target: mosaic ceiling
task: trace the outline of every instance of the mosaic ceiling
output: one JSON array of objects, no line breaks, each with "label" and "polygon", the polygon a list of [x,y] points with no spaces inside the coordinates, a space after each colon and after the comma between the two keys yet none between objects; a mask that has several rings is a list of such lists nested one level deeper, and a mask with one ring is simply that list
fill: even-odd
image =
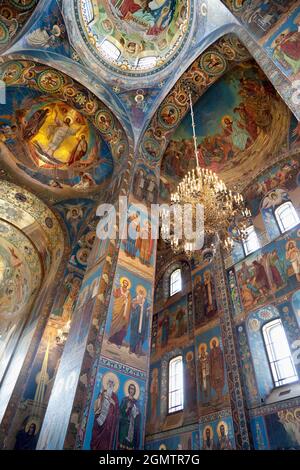
[{"label": "mosaic ceiling", "polygon": [[37,4],[39,0],[1,0],[0,5],[0,52],[6,48],[16,37],[31,15]]},{"label": "mosaic ceiling", "polygon": [[30,298],[36,294],[41,282],[42,268],[38,254],[32,242],[18,229],[0,219],[0,321],[8,322],[15,321],[17,317],[24,313],[24,309],[30,300]]},{"label": "mosaic ceiling", "polygon": [[80,33],[93,56],[99,63],[115,71],[130,74],[139,75],[148,74],[155,71],[155,73],[172,62],[182,49],[186,41],[189,32],[192,19],[192,6],[190,0],[108,0],[102,1],[98,0],[75,0],[74,4],[76,20]]},{"label": "mosaic ceiling", "polygon": [[121,156],[127,147],[127,140],[119,124],[109,110],[83,88],[64,75],[52,69],[29,62],[14,61],[4,64],[0,69],[0,76],[7,85],[6,107],[1,109],[1,138],[0,145],[3,162],[14,169],[16,173],[65,195],[92,192],[112,177],[115,161],[118,166]]},{"label": "mosaic ceiling", "polygon": [[[254,61],[250,60],[237,65],[216,82],[194,105],[196,132],[198,144],[197,151],[197,156],[200,166],[216,172],[231,188],[237,185],[241,186],[247,183],[267,165],[271,163],[275,156],[286,150],[291,119],[291,114],[289,110],[261,70]],[[170,190],[178,179],[182,178],[187,171],[195,166],[195,157],[190,114],[188,113],[173,134],[162,161],[162,180],[161,193],[162,199],[168,199]]]},{"label": "mosaic ceiling", "polygon": [[45,271],[49,273],[53,267],[59,263],[64,251],[64,237],[60,224],[52,211],[35,196],[29,192],[11,183],[4,181],[0,181],[0,317],[1,325],[16,325],[19,321],[24,320],[24,315],[28,314],[28,309],[41,287]]}]

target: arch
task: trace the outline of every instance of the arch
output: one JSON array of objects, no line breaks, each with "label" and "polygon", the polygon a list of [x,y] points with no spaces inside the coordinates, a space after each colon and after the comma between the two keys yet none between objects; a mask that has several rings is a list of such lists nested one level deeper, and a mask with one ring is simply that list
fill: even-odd
[{"label": "arch", "polygon": [[169,360],[168,375],[168,412],[169,414],[184,410],[184,382],[183,359],[183,355],[178,355]]},{"label": "arch", "polygon": [[0,53],[2,53],[14,44],[18,38],[19,34],[23,31],[33,14],[40,0],[32,0],[28,2],[18,2],[14,0],[5,0],[1,2],[0,11],[0,34],[1,38],[0,47]]},{"label": "arch", "polygon": [[[188,86],[192,91],[192,98],[195,103],[206,91],[206,90],[236,64],[251,57],[248,51],[235,34],[229,34],[220,38],[200,55],[189,67],[178,80],[170,92],[164,99],[153,116],[151,121],[144,133],[141,142],[141,149],[145,159],[149,166],[156,166],[161,160],[169,140],[172,135],[189,110]],[[209,70],[209,65],[212,58],[216,59],[218,66],[215,70]],[[166,115],[167,112],[171,112],[171,116]]]},{"label": "arch", "polygon": [[298,380],[298,376],[287,339],[282,320],[280,319],[271,320],[264,324],[261,331],[262,331],[263,338],[265,345],[270,369],[272,374],[275,387],[279,387],[282,385],[294,382]]},{"label": "arch", "polygon": [[289,230],[295,227],[299,224],[299,217],[295,208],[293,204],[289,199],[288,201],[284,202],[277,207],[274,212],[275,217],[279,226],[281,233],[284,233]]},{"label": "arch", "polygon": [[[69,248],[65,229],[59,217],[35,195],[25,189],[7,181],[0,180],[0,219],[2,247],[1,260],[10,276],[2,279],[0,289],[4,286],[4,294],[3,301],[7,300],[6,305],[11,314],[7,320],[7,310],[5,317],[0,318],[0,326],[5,333],[1,340],[1,371],[2,384],[0,392],[0,417],[2,418],[19,374],[23,365],[32,341],[35,336],[39,337],[43,330],[43,323],[47,317],[53,287],[59,271],[64,265]],[[11,286],[18,301],[18,306],[9,301],[10,291],[7,291],[6,282]],[[9,258],[2,253],[6,245],[13,259],[8,266]],[[20,285],[15,281],[25,281]]]},{"label": "arch", "polygon": [[[41,185],[62,196],[65,192],[69,197],[72,191],[78,194],[91,193],[111,180],[113,169],[117,174],[127,163],[127,159],[122,156],[130,156],[130,141],[119,121],[106,105],[91,92],[72,78],[56,69],[35,62],[23,60],[6,60],[0,67],[0,77],[7,86],[7,95],[10,89],[19,88],[27,91],[17,110],[18,118],[12,114],[9,124],[12,130],[10,136],[5,137],[5,142],[1,142],[1,152],[6,166],[22,179],[28,179],[35,184]],[[57,163],[49,165],[43,156],[41,167],[40,162],[40,150],[36,149],[31,138],[21,150],[22,158],[18,147],[24,127],[29,124],[37,113],[46,113],[44,120],[47,132],[55,126],[49,126],[50,120],[56,114],[61,121],[66,120],[56,113],[66,112],[65,107],[68,114],[77,115],[76,128],[77,130],[69,151],[69,155],[74,155],[67,165]],[[82,132],[86,133],[85,144],[79,154],[79,136],[82,140]],[[24,100],[32,104],[28,108],[36,110],[29,115]],[[70,123],[70,132],[75,132],[75,121]],[[10,105],[14,106],[13,96],[10,96]],[[26,165],[26,157],[33,163]],[[98,155],[101,148],[101,160]],[[36,107],[40,101],[40,108]],[[21,113],[26,114],[21,118]],[[82,156],[85,161],[81,162]],[[71,161],[72,165],[68,166]]]},{"label": "arch", "polygon": [[[199,55],[177,81],[171,90],[163,100],[154,114],[150,122],[141,134],[139,147],[141,156],[149,166],[154,167],[160,162],[171,137],[189,110],[187,87],[192,89],[193,104],[205,93],[207,89],[237,64],[246,60],[254,58],[258,65],[266,75],[287,105],[292,111],[296,117],[300,118],[299,111],[296,105],[286,91],[291,86],[287,78],[278,70],[271,74],[275,66],[274,62],[267,56],[263,50],[258,49],[256,44],[244,28],[238,25],[231,25],[227,34],[222,36]],[[216,54],[220,61],[220,67],[218,73],[208,75],[203,65],[210,54]],[[166,110],[168,106],[174,110],[174,122],[168,124],[162,120],[162,110]]]},{"label": "arch", "polygon": [[165,301],[170,297],[170,277],[173,272],[179,269],[181,270],[182,284],[182,289],[185,290],[186,283],[191,283],[191,268],[189,263],[182,255],[179,259],[175,260],[171,260],[161,271],[159,271],[156,277],[156,290],[160,283],[162,283],[163,295]]}]

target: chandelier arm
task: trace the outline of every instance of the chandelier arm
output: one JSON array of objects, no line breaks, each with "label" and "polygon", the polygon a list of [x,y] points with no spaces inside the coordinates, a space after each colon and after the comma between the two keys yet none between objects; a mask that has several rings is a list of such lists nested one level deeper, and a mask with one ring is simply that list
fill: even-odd
[{"label": "chandelier arm", "polygon": [[191,94],[191,90],[189,88],[189,94],[190,108],[192,124],[193,136],[194,147],[195,153],[195,157],[196,161],[197,169],[200,170],[200,167],[198,159],[197,140],[195,125],[194,113],[193,108],[192,98]]}]

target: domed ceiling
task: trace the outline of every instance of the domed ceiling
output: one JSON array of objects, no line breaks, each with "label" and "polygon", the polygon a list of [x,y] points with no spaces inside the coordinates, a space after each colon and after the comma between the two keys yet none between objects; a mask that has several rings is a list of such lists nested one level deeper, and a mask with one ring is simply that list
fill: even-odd
[{"label": "domed ceiling", "polygon": [[64,246],[64,237],[59,223],[53,212],[35,196],[27,191],[7,181],[0,181],[0,316],[1,326],[16,324],[24,319],[32,302],[39,291],[43,282],[44,272],[50,273],[60,260],[63,254]]},{"label": "domed ceiling", "polygon": [[0,321],[11,322],[16,316],[20,315],[29,301],[32,295],[36,294],[41,282],[42,268],[38,254],[32,242],[17,228],[1,220],[0,223]]},{"label": "domed ceiling", "polygon": [[64,195],[84,193],[96,190],[111,177],[114,169],[114,159],[117,160],[126,147],[121,128],[108,109],[82,87],[77,86],[71,79],[52,69],[29,62],[13,61],[0,66],[0,76],[7,85],[5,114],[0,115],[0,148],[3,161],[8,166],[13,167],[18,175],[34,181]]},{"label": "domed ceiling", "polygon": [[94,58],[112,70],[129,74],[140,75],[156,72],[170,63],[181,51],[187,38],[192,20],[192,3],[188,0],[74,0],[76,20],[81,34]]},{"label": "domed ceiling", "polygon": [[[7,181],[0,180],[0,381],[5,370],[21,330],[27,320],[34,321],[40,313],[40,309],[35,309],[35,302],[37,295],[47,289],[47,284],[50,285],[57,271],[58,266],[64,254],[65,246],[65,238],[60,224],[54,213],[42,202],[38,198],[28,191]],[[48,277],[43,277],[46,272]]]},{"label": "domed ceiling", "polygon": [[[275,157],[286,150],[288,144],[289,128],[291,120],[291,113],[260,68],[252,60],[240,64],[227,73],[204,94],[194,105],[195,122],[198,145],[198,159],[200,166],[216,172],[231,188],[237,185],[242,189],[252,178],[273,161]],[[161,197],[167,199],[177,183],[189,169],[195,166],[193,139],[190,112],[185,117],[174,133],[162,160]]]}]

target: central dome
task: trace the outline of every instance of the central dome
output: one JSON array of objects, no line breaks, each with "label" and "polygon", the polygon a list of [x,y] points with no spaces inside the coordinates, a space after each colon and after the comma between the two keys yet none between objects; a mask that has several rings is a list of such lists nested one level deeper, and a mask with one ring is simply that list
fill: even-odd
[{"label": "central dome", "polygon": [[75,7],[76,20],[82,36],[90,51],[96,59],[109,68],[120,73],[120,71],[127,75],[140,75],[154,73],[168,65],[179,53],[184,45],[189,32],[192,19],[192,8],[190,0],[87,0],[75,0]]}]

